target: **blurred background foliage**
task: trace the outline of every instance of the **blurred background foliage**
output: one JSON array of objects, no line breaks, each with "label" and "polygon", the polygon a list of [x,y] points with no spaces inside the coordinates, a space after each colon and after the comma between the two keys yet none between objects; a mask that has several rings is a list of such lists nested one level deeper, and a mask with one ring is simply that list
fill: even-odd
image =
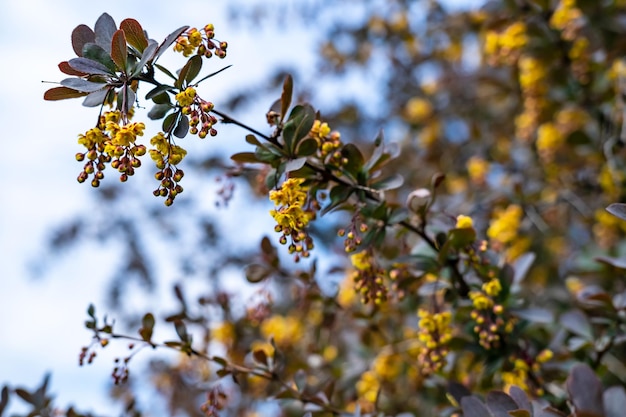
[{"label": "blurred background foliage", "polygon": [[[351,212],[331,213],[313,225],[317,262],[293,265],[279,245],[265,214],[269,208],[263,170],[235,165],[217,147],[246,132],[230,129],[192,151],[184,169],[195,185],[169,209],[136,191],[140,184],[107,184],[94,192],[85,214],[57,227],[50,240],[51,257],[87,240],[118,244],[117,273],[110,278],[108,313],[125,329],[137,332],[146,311],[175,322],[183,321],[194,334],[195,349],[225,356],[231,362],[260,364],[295,382],[301,399],[328,401],[341,410],[421,415],[452,415],[460,412],[452,382],[479,394],[516,385],[566,411],[568,394],[562,386],[575,362],[587,362],[605,386],[626,384],[624,319],[626,306],[624,237],[626,222],[604,210],[609,204],[624,200],[626,49],[626,2],[587,0],[508,0],[455,4],[443,1],[291,1],[256,2],[232,0],[230,24],[252,32],[271,26],[287,37],[294,28],[307,27],[317,44],[315,63],[303,66],[295,60],[259,85],[228,86],[232,97],[215,107],[243,122],[251,110],[269,106],[278,97],[286,73],[295,79],[296,102],[308,101],[320,110],[322,120],[369,156],[377,133],[383,129],[386,142],[399,145],[398,156],[385,172],[404,176],[404,186],[385,194],[386,201],[403,206],[423,188],[434,194],[433,181],[441,181],[429,211],[429,232],[448,231],[460,213],[471,217],[479,239],[485,239],[492,254],[495,273],[508,285],[505,305],[515,326],[509,346],[483,350],[462,335],[473,333],[469,321],[454,331],[447,366],[438,372],[427,373],[412,340],[420,338],[417,311],[433,302],[448,305],[457,324],[470,316],[472,304],[448,297],[428,284],[436,281],[425,267],[401,259],[424,252],[419,238],[406,233],[389,233],[375,253],[387,272],[399,275],[389,300],[379,308],[359,303],[347,277],[354,273],[336,230],[351,224]],[[130,383],[112,388],[112,395],[127,406],[127,414],[142,414],[134,398],[133,379],[145,376],[170,407],[166,414],[203,415],[221,408],[223,399],[215,387],[217,366],[195,356],[171,360],[154,359],[147,370],[132,369]],[[223,379],[225,415],[303,415],[302,402],[267,401],[267,396],[294,397],[281,383],[233,371],[237,383]],[[165,282],[174,286],[173,311],[160,311],[161,301],[151,291]],[[246,203],[233,205],[232,194],[244,196]],[[207,202],[222,205],[221,211],[207,211]],[[617,416],[607,404],[600,415]]]}]

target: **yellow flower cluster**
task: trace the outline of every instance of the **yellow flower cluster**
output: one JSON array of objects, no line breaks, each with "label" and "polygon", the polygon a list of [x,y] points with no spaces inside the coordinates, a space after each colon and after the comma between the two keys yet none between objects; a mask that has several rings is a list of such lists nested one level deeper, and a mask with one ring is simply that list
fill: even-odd
[{"label": "yellow flower cluster", "polygon": [[523,56],[518,60],[519,77],[519,81],[523,97],[523,112],[515,119],[516,129],[516,134],[520,139],[529,140],[532,136],[537,126],[542,111],[546,105],[545,95],[547,90],[547,82],[546,84],[547,71],[543,63],[534,57],[528,56]]},{"label": "yellow flower cluster", "polygon": [[78,139],[78,143],[84,146],[85,148],[90,149],[94,147],[99,144],[102,144],[111,139],[100,128],[94,127],[86,132],[85,134],[79,134]]},{"label": "yellow flower cluster", "polygon": [[530,381],[529,374],[532,370],[534,378],[538,378],[536,374],[540,371],[541,364],[553,359],[553,352],[548,349],[544,349],[536,356],[534,361],[528,361],[518,358],[511,358],[512,365],[512,369],[509,371],[502,372],[501,376],[502,382],[504,385],[504,390],[508,392],[512,386],[516,386],[533,395],[543,395],[543,389],[537,385],[531,392],[531,388],[528,382]]},{"label": "yellow flower cluster", "polygon": [[281,347],[288,347],[302,340],[303,334],[303,326],[297,318],[290,316],[273,315],[262,322],[260,330],[262,335],[266,338],[273,337],[276,344]]},{"label": "yellow flower cluster", "polygon": [[341,153],[336,151],[342,146],[340,133],[336,131],[332,131],[327,123],[316,119],[309,133],[309,137],[313,138],[318,142],[320,155],[321,159],[325,159],[329,155],[331,155],[332,162],[340,163],[342,159]]},{"label": "yellow flower cluster", "polygon": [[418,309],[419,325],[419,329],[418,338],[421,344],[418,356],[418,360],[423,375],[427,376],[442,369],[447,364],[446,357],[449,352],[447,345],[452,338],[452,329],[451,324],[452,316],[450,311],[435,313],[431,313],[424,309]]},{"label": "yellow flower cluster", "polygon": [[550,162],[553,160],[555,152],[565,143],[565,137],[553,122],[547,122],[539,126],[537,133],[536,147],[540,158],[545,162]]},{"label": "yellow flower cluster", "polygon": [[299,178],[288,178],[282,185],[280,189],[271,191],[269,195],[270,200],[279,206],[278,210],[272,209],[270,213],[277,223],[283,233],[289,234],[293,231],[297,232],[303,230],[312,218],[311,214],[303,209],[307,196],[306,189],[301,186],[304,180]]},{"label": "yellow flower cluster", "polygon": [[163,132],[159,132],[149,141],[157,149],[152,149],[149,151],[152,159],[157,163],[157,167],[164,166],[166,161],[172,165],[176,165],[180,163],[187,153],[185,149],[177,145],[170,143]]},{"label": "yellow flower cluster", "polygon": [[371,301],[379,305],[383,303],[387,298],[388,290],[384,283],[384,270],[377,265],[372,253],[368,249],[350,256],[350,259],[355,269],[351,276],[354,283],[354,291],[361,295],[361,302],[365,304]]},{"label": "yellow flower cluster", "polygon": [[552,15],[549,23],[552,28],[562,31],[562,37],[567,40],[572,40],[576,37],[576,33],[581,25],[580,21],[583,16],[582,11],[576,7],[576,0],[560,0],[560,1],[556,9]]},{"label": "yellow flower cluster", "polygon": [[196,28],[191,28],[177,38],[173,48],[175,52],[181,53],[186,57],[190,56],[193,54],[202,55],[209,58],[214,54],[221,58],[226,56],[227,42],[214,42],[213,39],[215,36],[213,24],[207,24],[201,31]]},{"label": "yellow flower cluster", "polygon": [[523,47],[528,43],[528,37],[526,33],[526,25],[522,22],[514,22],[501,32],[491,30],[486,33],[483,50],[490,63],[495,64],[502,62],[511,63],[517,60]]},{"label": "yellow flower cluster", "polygon": [[359,397],[362,398],[369,403],[374,404],[378,396],[378,393],[380,389],[380,382],[378,378],[374,372],[370,370],[364,372],[361,376],[359,380],[356,384],[356,390]]},{"label": "yellow flower cluster", "polygon": [[215,341],[219,342],[225,345],[230,345],[234,341],[235,337],[235,330],[234,325],[230,322],[225,321],[221,323],[215,327],[211,330],[211,339]]},{"label": "yellow flower cluster", "polygon": [[474,308],[470,315],[475,324],[473,331],[478,337],[479,343],[483,348],[488,349],[499,346],[501,339],[501,334],[507,334],[512,332],[515,323],[512,319],[505,323],[503,316],[504,310],[503,306],[495,303],[494,298],[498,296],[502,290],[501,282],[495,277],[482,284],[481,290],[470,291],[469,296]]},{"label": "yellow flower cluster", "polygon": [[178,103],[181,107],[187,107],[191,105],[193,103],[196,96],[196,91],[195,89],[191,87],[187,87],[185,90],[180,92],[181,93],[176,94],[175,98]]},{"label": "yellow flower cluster", "polygon": [[487,231],[487,236],[495,241],[505,244],[513,241],[517,236],[518,231],[523,215],[523,209],[518,205],[513,204],[504,209],[496,209],[494,216]]}]

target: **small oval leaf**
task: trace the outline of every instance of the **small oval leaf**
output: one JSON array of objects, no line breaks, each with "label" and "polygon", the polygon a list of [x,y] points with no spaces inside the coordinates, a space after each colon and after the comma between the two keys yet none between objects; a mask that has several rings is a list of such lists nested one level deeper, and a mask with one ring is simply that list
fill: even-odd
[{"label": "small oval leaf", "polygon": [[48,90],[44,93],[44,100],[53,101],[82,97],[88,93],[77,91],[77,90],[65,87],[55,87]]}]

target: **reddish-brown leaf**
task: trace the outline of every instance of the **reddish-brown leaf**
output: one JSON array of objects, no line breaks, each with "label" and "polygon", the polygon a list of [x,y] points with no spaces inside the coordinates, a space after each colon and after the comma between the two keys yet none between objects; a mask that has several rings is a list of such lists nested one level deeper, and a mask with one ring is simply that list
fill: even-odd
[{"label": "reddish-brown leaf", "polygon": [[88,74],[78,71],[71,67],[68,61],[63,61],[58,64],[59,69],[64,73],[70,75],[79,76],[83,76]]},{"label": "reddish-brown leaf", "polygon": [[81,97],[87,95],[87,93],[78,91],[70,88],[64,87],[56,87],[46,91],[44,94],[44,100],[54,101]]},{"label": "reddish-brown leaf", "polygon": [[71,36],[72,45],[73,49],[77,56],[83,56],[83,48],[86,43],[95,43],[95,34],[92,29],[85,25],[81,24],[74,29]]},{"label": "reddish-brown leaf", "polygon": [[126,71],[127,55],[127,47],[125,35],[124,31],[120,29],[114,32],[111,42],[111,57],[117,66],[121,71]]},{"label": "reddish-brown leaf", "polygon": [[120,29],[124,31],[126,39],[129,44],[135,48],[140,52],[143,52],[148,45],[148,41],[146,37],[142,27],[139,22],[134,19],[128,18],[120,22]]}]

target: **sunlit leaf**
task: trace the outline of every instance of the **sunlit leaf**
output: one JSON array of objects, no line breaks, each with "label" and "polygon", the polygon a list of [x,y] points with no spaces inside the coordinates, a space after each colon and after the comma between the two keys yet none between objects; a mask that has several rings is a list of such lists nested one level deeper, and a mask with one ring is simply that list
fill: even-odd
[{"label": "sunlit leaf", "polygon": [[120,71],[126,71],[127,64],[128,52],[127,43],[124,31],[120,29],[114,32],[111,42],[111,57],[117,66]]},{"label": "sunlit leaf", "polygon": [[129,44],[135,48],[140,52],[143,52],[148,45],[148,40],[145,35],[144,31],[139,22],[135,19],[127,18],[120,23],[120,29],[124,31],[126,39]]}]

